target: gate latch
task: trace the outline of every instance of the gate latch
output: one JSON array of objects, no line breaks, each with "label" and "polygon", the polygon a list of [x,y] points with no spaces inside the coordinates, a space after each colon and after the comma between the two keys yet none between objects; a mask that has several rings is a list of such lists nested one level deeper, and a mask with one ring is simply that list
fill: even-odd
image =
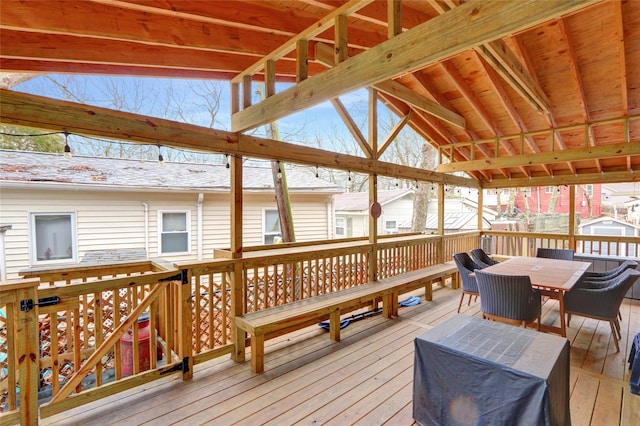
[{"label": "gate latch", "polygon": [[38,303],[34,303],[32,299],[24,299],[20,301],[20,311],[27,312],[32,309],[36,306],[49,306],[59,304],[61,299],[57,296],[49,297],[38,299]]}]

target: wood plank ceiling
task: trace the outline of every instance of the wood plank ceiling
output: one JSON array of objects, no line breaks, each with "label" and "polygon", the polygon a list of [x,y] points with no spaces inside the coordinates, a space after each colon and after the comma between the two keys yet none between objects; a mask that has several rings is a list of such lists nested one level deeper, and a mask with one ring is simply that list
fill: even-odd
[{"label": "wood plank ceiling", "polygon": [[[0,70],[18,72],[129,75],[228,80],[237,83],[238,98],[247,79],[298,83],[285,93],[276,93],[262,105],[236,100],[233,130],[243,131],[279,116],[278,107],[288,112],[329,99],[363,85],[348,82],[350,76],[376,89],[378,97],[449,159],[438,169],[444,172],[465,171],[483,187],[497,187],[637,180],[640,173],[640,1],[503,1],[465,2],[458,0],[284,0],[234,0],[230,1],[168,0],[3,0],[0,16]],[[363,155],[376,158],[365,146]]]}]

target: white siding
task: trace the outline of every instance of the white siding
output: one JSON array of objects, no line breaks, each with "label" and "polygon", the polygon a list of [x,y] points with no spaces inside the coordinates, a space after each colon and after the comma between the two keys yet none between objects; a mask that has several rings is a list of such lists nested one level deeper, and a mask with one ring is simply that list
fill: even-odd
[{"label": "white siding", "polygon": [[[76,214],[77,261],[89,250],[126,249],[145,249],[145,203],[148,207],[148,240],[147,254],[149,258],[159,257],[158,234],[158,210],[191,211],[191,250],[189,254],[162,257],[170,261],[186,261],[197,260],[198,234],[198,193],[109,192],[103,191],[24,190],[2,188],[0,215],[0,224],[13,226],[6,233],[6,265],[7,279],[19,278],[18,271],[31,267],[29,248],[30,241],[29,218],[31,213],[69,212]],[[202,259],[212,259],[213,248],[228,248],[230,244],[230,194],[205,193],[202,206]],[[297,241],[326,240],[329,219],[327,215],[331,197],[323,194],[291,194],[292,210]],[[244,193],[244,245],[262,245],[262,213],[264,208],[276,208],[273,194]]]}]

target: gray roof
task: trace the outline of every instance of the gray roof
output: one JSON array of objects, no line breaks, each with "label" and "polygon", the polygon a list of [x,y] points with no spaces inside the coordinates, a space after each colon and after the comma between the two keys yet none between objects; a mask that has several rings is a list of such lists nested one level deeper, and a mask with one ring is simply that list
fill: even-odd
[{"label": "gray roof", "polygon": [[[345,193],[334,196],[335,211],[363,211],[369,209],[369,192],[355,192],[353,193]],[[407,188],[385,191],[378,191],[378,202],[383,205],[400,198],[408,194],[412,194],[414,190]]]},{"label": "gray roof", "polygon": [[[477,217],[477,212],[453,212],[451,213],[446,213],[444,217],[444,230],[458,230],[463,228],[469,222]],[[438,214],[427,214],[427,217],[425,229],[438,229]],[[412,220],[399,224],[398,228],[407,229],[412,227]]]},{"label": "gray roof", "polygon": [[[67,160],[62,154],[0,150],[0,183],[15,182],[35,184],[42,183],[85,185],[89,187],[109,187],[125,189],[170,190],[211,190],[228,191],[230,187],[230,171],[224,165],[164,162],[163,166],[157,161],[83,156],[75,155]],[[317,192],[338,193],[343,191],[336,185],[313,176],[313,174],[298,168],[286,168],[286,177],[290,192]],[[251,167],[244,165],[243,170],[243,189],[248,190],[273,190],[273,179],[270,167]]]}]

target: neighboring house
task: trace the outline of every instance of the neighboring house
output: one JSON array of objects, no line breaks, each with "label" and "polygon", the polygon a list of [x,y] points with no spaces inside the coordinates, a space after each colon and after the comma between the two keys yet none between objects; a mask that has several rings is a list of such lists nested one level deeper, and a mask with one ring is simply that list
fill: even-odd
[{"label": "neighboring house", "polygon": [[[526,188],[520,188],[515,197],[515,206],[518,212],[505,212],[509,197],[509,189],[492,189],[486,190],[483,198],[484,204],[488,206],[497,207],[497,191],[501,191],[500,196],[502,212],[510,216],[514,213],[521,214],[528,214],[547,213],[553,197],[557,191],[557,199],[554,212],[559,214],[563,214],[569,213],[569,187],[562,185],[554,186]],[[602,184],[585,184],[576,186],[576,213],[584,218],[593,217],[599,217],[602,213]],[[591,200],[591,212],[589,212],[589,200]]]},{"label": "neighboring house", "polygon": [[602,189],[603,206],[609,207],[608,208],[614,218],[621,219],[626,219],[627,221],[638,225],[640,221],[640,183],[636,182],[603,184]]},{"label": "neighboring house", "polygon": [[[8,279],[18,278],[18,271],[31,267],[57,266],[79,262],[85,255],[105,251],[145,254],[149,258],[159,257],[172,261],[198,260],[212,257],[213,249],[230,247],[230,172],[224,165],[176,163],[76,156],[69,159],[57,154],[0,150],[0,224],[5,227],[2,265]],[[343,190],[300,169],[286,169],[297,241],[325,240],[333,237],[332,196]],[[271,168],[244,165],[243,173],[243,245],[252,246],[272,243],[280,233]]]},{"label": "neighboring house", "polygon": [[[444,232],[447,233],[459,232],[478,229],[477,212],[477,201],[463,197],[452,197],[445,199],[444,212]],[[436,234],[438,230],[438,201],[434,199],[429,201],[426,224],[424,232],[427,234]],[[489,229],[492,221],[496,218],[497,214],[494,210],[483,207],[483,229]],[[403,223],[399,226],[400,232],[404,233],[411,232],[412,226],[412,219]]]},{"label": "neighboring house", "polygon": [[[640,228],[636,226],[620,220],[610,217],[601,217],[596,219],[581,223],[579,226],[579,233],[583,235],[620,236],[628,236],[632,237],[640,235]],[[609,244],[602,244],[601,247],[599,242],[593,242],[594,246],[592,250],[590,241],[585,241],[584,244],[583,252],[606,255],[619,253],[617,254],[621,256],[626,256],[628,247],[623,243],[621,247],[617,248],[617,243],[613,242]],[[631,253],[635,250],[629,250]]]},{"label": "neighboring house", "polygon": [[[334,206],[336,219],[335,226],[335,237],[360,237],[369,235],[370,202],[368,192],[359,192],[357,193],[342,193],[334,196]],[[382,213],[378,220],[378,234],[398,234],[398,225],[412,218],[413,210],[413,190],[406,188],[401,189],[378,192],[378,201],[382,207]]]}]

